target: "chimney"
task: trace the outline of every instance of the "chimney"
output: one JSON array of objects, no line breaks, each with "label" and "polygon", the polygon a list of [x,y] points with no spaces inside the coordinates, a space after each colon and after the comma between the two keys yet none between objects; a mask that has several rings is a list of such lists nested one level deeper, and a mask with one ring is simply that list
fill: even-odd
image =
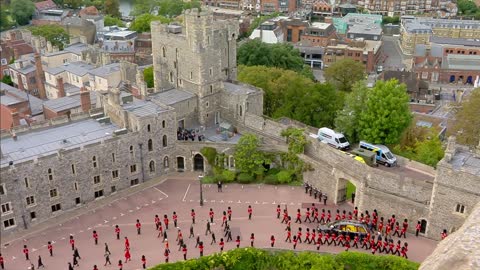
[{"label": "chimney", "polygon": [[16,75],[18,82],[18,88],[23,91],[25,90],[22,78],[22,74],[21,73],[17,73],[17,77]]},{"label": "chimney", "polygon": [[83,112],[87,112],[91,109],[91,105],[90,92],[85,89],[87,88],[83,87],[82,87],[80,91],[80,98],[82,110]]},{"label": "chimney", "polygon": [[57,90],[57,94],[58,98],[65,97],[66,95],[64,87],[63,79],[62,77],[58,77],[56,80],[57,82],[56,86]]},{"label": "chimney", "polygon": [[40,54],[39,53],[35,53],[34,58],[35,60],[36,72],[35,74],[37,87],[40,99],[46,99],[45,80],[45,76],[42,65],[41,60]]},{"label": "chimney", "polygon": [[15,127],[20,125],[20,116],[17,110],[18,109],[13,108],[11,111],[12,123],[12,127]]}]

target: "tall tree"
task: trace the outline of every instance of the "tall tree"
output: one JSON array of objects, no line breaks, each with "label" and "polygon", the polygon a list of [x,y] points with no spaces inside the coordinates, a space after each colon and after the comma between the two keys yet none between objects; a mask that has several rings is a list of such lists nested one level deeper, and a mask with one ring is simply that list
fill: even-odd
[{"label": "tall tree", "polygon": [[359,81],[354,83],[352,87],[352,92],[348,94],[345,99],[345,103],[343,109],[337,113],[337,117],[335,119],[335,125],[336,129],[346,135],[349,140],[355,142],[359,140],[359,126],[358,126],[360,115],[365,106],[368,89],[366,86],[365,81]]},{"label": "tall tree", "polygon": [[33,2],[29,0],[12,0],[11,5],[11,14],[16,23],[20,25],[24,25],[28,24],[35,10],[35,6]]},{"label": "tall tree", "polygon": [[457,141],[463,144],[475,147],[479,145],[480,137],[480,88],[475,88],[472,92],[470,96],[463,102],[458,110],[455,115],[455,123],[453,129],[454,133],[457,137]]},{"label": "tall tree", "polygon": [[65,45],[68,44],[69,40],[69,36],[65,30],[65,29],[58,25],[52,25],[54,24],[50,25],[45,25],[35,26],[29,27],[29,29],[32,33],[32,35],[41,36],[52,43],[52,45],[57,46],[61,51]]},{"label": "tall tree", "polygon": [[330,85],[322,84],[316,84],[311,80],[295,72],[272,67],[258,66],[254,66],[248,67],[244,66],[240,66],[238,78],[241,81],[255,86],[264,90],[264,113],[269,116],[276,118],[281,117],[289,117],[296,120],[301,121],[308,125],[319,127],[324,126],[332,126],[334,117],[336,111],[343,106],[342,101],[337,92]]},{"label": "tall tree", "polygon": [[368,92],[365,106],[360,115],[359,125],[360,131],[360,138],[368,141],[372,143],[385,144],[393,144],[398,143],[404,131],[410,124],[412,119],[412,115],[409,108],[409,97],[404,84],[399,84],[397,80],[393,79],[388,81],[377,81],[375,87]]},{"label": "tall tree", "polygon": [[104,9],[105,14],[111,15],[113,17],[120,18],[121,16],[121,14],[119,8],[119,0],[105,0],[104,5]]},{"label": "tall tree", "polygon": [[150,88],[154,87],[154,81],[153,66],[151,66],[146,68],[145,68],[143,72],[144,74],[144,79],[146,83],[148,88]]},{"label": "tall tree", "polygon": [[260,141],[256,135],[247,133],[242,135],[242,136],[235,147],[235,151],[234,155],[236,168],[241,172],[248,173],[254,173],[259,174],[264,172],[263,164],[266,163],[266,158],[263,153],[259,151]]},{"label": "tall tree", "polygon": [[301,72],[305,65],[299,51],[289,44],[268,44],[256,39],[247,42],[240,46],[237,55],[237,61],[238,65],[255,66],[261,65],[271,67],[275,67],[292,70],[297,72]]},{"label": "tall tree", "polygon": [[339,90],[348,92],[352,90],[352,85],[356,82],[365,79],[365,68],[363,64],[348,58],[336,62],[331,65],[325,69],[324,74],[326,81],[332,84]]},{"label": "tall tree", "polygon": [[138,32],[139,33],[146,32],[150,32],[151,22],[154,21],[159,21],[163,23],[168,23],[172,20],[162,16],[156,16],[148,13],[136,17],[134,21],[132,23],[130,27],[130,29]]},{"label": "tall tree", "polygon": [[120,19],[115,17],[109,16],[111,15],[107,15],[105,16],[104,17],[104,25],[107,26],[113,26],[115,25],[121,27],[125,27],[125,23]]},{"label": "tall tree", "polygon": [[13,23],[10,18],[11,14],[10,16],[9,8],[6,4],[2,4],[2,6],[4,7],[0,8],[0,31],[3,31],[9,29],[11,26],[12,28]]}]

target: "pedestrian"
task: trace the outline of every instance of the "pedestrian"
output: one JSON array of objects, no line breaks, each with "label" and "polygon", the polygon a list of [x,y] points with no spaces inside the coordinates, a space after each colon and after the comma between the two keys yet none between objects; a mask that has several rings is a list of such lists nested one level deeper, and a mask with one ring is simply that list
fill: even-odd
[{"label": "pedestrian", "polygon": [[194,237],[194,231],[193,224],[191,224],[189,232],[190,232],[189,237],[189,239]]},{"label": "pedestrian", "polygon": [[322,197],[322,192],[320,189],[319,192],[318,199],[320,203],[321,203],[323,196]]},{"label": "pedestrian", "polygon": [[231,230],[229,230],[227,236],[227,242],[232,241],[233,241]]},{"label": "pedestrian", "polygon": [[168,229],[169,220],[168,217],[165,213],[164,218],[165,230],[169,230]]},{"label": "pedestrian", "polygon": [[212,208],[210,208],[209,212],[210,222],[213,223],[214,217],[214,212]]},{"label": "pedestrian", "polygon": [[328,198],[327,194],[325,194],[324,193],[323,198],[324,205],[326,205],[327,198]]},{"label": "pedestrian", "polygon": [[119,260],[118,264],[119,270],[123,270],[123,265],[122,260]]},{"label": "pedestrian", "polygon": [[354,193],[352,193],[351,196],[351,203],[354,204],[355,200],[355,198],[356,194]]},{"label": "pedestrian", "polygon": [[73,235],[69,235],[71,236],[68,238],[70,238],[69,242],[71,246],[72,250],[72,252],[75,248],[75,239],[74,241]]},{"label": "pedestrian", "polygon": [[336,213],[335,221],[337,221],[341,219],[340,212],[337,208]]},{"label": "pedestrian", "polygon": [[146,269],[146,259],[145,255],[142,255],[141,260],[143,269]]},{"label": "pedestrian", "polygon": [[227,220],[227,215],[226,211],[223,211],[222,222],[221,228],[222,227],[224,226],[224,223],[226,226]]},{"label": "pedestrian", "polygon": [[419,221],[417,221],[416,228],[416,234],[415,232],[416,237],[418,237],[420,229],[421,229],[421,222]]},{"label": "pedestrian", "polygon": [[200,241],[200,237],[201,236],[197,235],[195,248],[197,248],[198,244],[199,246]]},{"label": "pedestrian", "polygon": [[4,263],[4,259],[1,253],[0,254],[0,267],[3,269],[5,269]]},{"label": "pedestrian", "polygon": [[68,263],[68,270],[74,270],[74,269],[71,263],[69,261]]},{"label": "pedestrian", "polygon": [[325,214],[325,209],[322,208],[322,210],[321,217],[319,222],[323,224],[324,222],[325,224],[325,218],[326,212]]},{"label": "pedestrian", "polygon": [[330,210],[327,210],[327,216],[326,223],[330,223],[331,221],[331,214]]},{"label": "pedestrian", "polygon": [[359,219],[358,218],[358,207],[355,207],[353,213],[355,220]]},{"label": "pedestrian", "polygon": [[311,243],[315,244],[316,238],[316,229],[312,229],[311,237],[309,243]]},{"label": "pedestrian", "polygon": [[441,239],[443,240],[448,236],[447,231],[448,230],[444,229],[441,234]]},{"label": "pedestrian", "polygon": [[271,240],[271,247],[273,248],[275,243],[275,239],[274,235],[271,235],[270,242]]},{"label": "pedestrian", "polygon": [[395,248],[395,252],[391,254],[393,255],[401,256],[399,255],[401,255],[400,250],[401,252],[401,242],[402,241],[398,240],[396,245]]},{"label": "pedestrian", "polygon": [[194,209],[191,209],[191,212],[192,224],[195,224],[195,214],[196,216]]},{"label": "pedestrian", "polygon": [[93,233],[94,244],[97,245],[98,245],[98,232],[97,234],[96,230],[94,230]]},{"label": "pedestrian", "polygon": [[187,260],[187,246],[184,244],[182,248],[183,256],[184,260]]},{"label": "pedestrian", "polygon": [[315,222],[320,223],[319,217],[319,213],[318,208],[315,208],[314,213],[314,215],[313,222],[317,221]]},{"label": "pedestrian", "polygon": [[309,185],[308,183],[304,183],[305,193],[306,195],[308,193]]},{"label": "pedestrian", "polygon": [[160,217],[159,219],[158,215],[155,215],[154,221],[156,226],[156,230],[159,230],[160,221]]},{"label": "pedestrian", "polygon": [[30,266],[29,270],[35,270],[35,267],[33,263],[31,263]]},{"label": "pedestrian", "polygon": [[72,263],[74,267],[77,266],[78,268],[79,264],[77,258],[74,253],[73,258],[73,263]]},{"label": "pedestrian", "polygon": [[252,216],[253,210],[250,204],[248,207],[247,213],[248,211],[248,219],[251,220]]},{"label": "pedestrian", "polygon": [[158,232],[157,238],[159,238],[159,237],[164,235],[163,227],[161,222],[159,222],[159,226],[158,228],[159,234]]},{"label": "pedestrian", "polygon": [[392,237],[396,235],[398,235],[399,238],[400,236],[400,229],[399,222],[396,222],[393,235],[392,236]]},{"label": "pedestrian", "polygon": [[297,237],[295,236],[293,236],[293,249],[297,249],[296,248],[298,241]]},{"label": "pedestrian", "polygon": [[312,222],[310,218],[310,208],[307,208],[305,215],[304,223],[305,222],[308,220],[310,224]]},{"label": "pedestrian", "polygon": [[254,241],[255,237],[254,238],[254,233],[251,233],[250,239],[251,243],[251,247],[255,246],[254,245]]},{"label": "pedestrian", "polygon": [[205,235],[208,235],[209,232],[211,234],[212,233],[211,230],[211,226],[209,221],[207,221],[206,227],[206,231]]},{"label": "pedestrian", "polygon": [[407,254],[408,250],[408,243],[405,242],[401,250],[401,253],[402,257],[406,258],[407,260],[408,258]]},{"label": "pedestrian", "polygon": [[131,248],[130,247],[130,245],[128,237],[125,236],[125,241],[124,242],[126,250],[127,249]]},{"label": "pedestrian", "polygon": [[217,187],[218,192],[222,192],[222,183],[223,182],[219,181],[218,180]]},{"label": "pedestrian", "polygon": [[174,210],[172,217],[174,224],[175,229],[177,227],[178,217],[175,211]]},{"label": "pedestrian", "polygon": [[98,269],[97,265],[94,265],[93,268],[93,270],[98,270]]},{"label": "pedestrian", "polygon": [[78,258],[78,259],[82,259],[81,258],[79,254],[78,248],[75,248],[74,251],[74,256]]},{"label": "pedestrian", "polygon": [[53,246],[51,242],[49,241],[48,240],[47,247],[47,248],[49,252],[50,256],[53,256]]},{"label": "pedestrian", "polygon": [[239,248],[240,244],[240,236],[237,236],[236,241],[236,247]]},{"label": "pedestrian", "polygon": [[308,227],[306,230],[306,234],[305,241],[303,242],[308,243],[306,242],[310,243],[310,230]]},{"label": "pedestrian", "polygon": [[198,249],[199,247],[200,257],[204,256],[203,255],[204,247],[202,240],[199,244]]},{"label": "pedestrian", "polygon": [[131,255],[128,247],[127,249],[126,247],[124,255],[125,259],[125,262],[123,263],[128,263],[126,262],[131,261]]},{"label": "pedestrian", "polygon": [[105,253],[107,253],[111,254],[109,248],[108,244],[106,242],[105,245]]},{"label": "pedestrian", "polygon": [[287,228],[287,236],[285,240],[286,243],[287,241],[287,240],[291,243],[292,242],[291,235],[291,229],[289,228]]},{"label": "pedestrian", "polygon": [[231,221],[232,215],[232,210],[230,206],[229,206],[227,210],[228,217],[228,221]]},{"label": "pedestrian", "polygon": [[107,262],[110,266],[111,265],[110,256],[111,254],[109,250],[107,249],[106,249],[104,254],[105,260],[104,266],[108,265],[107,264]]},{"label": "pedestrian", "polygon": [[168,239],[166,239],[165,242],[165,248],[170,254],[169,244]]},{"label": "pedestrian", "polygon": [[406,219],[404,219],[404,221],[402,225],[402,229],[399,237],[401,238],[403,234],[404,239],[405,237],[406,239],[406,233],[408,226],[408,220]]},{"label": "pedestrian", "polygon": [[169,252],[166,248],[164,252],[165,259],[165,263],[168,263],[169,261]]},{"label": "pedestrian", "polygon": [[212,240],[211,241],[211,245],[214,243],[216,243],[216,238],[214,233],[211,234]]},{"label": "pedestrian", "polygon": [[41,267],[45,268],[45,267],[42,260],[41,256],[39,254],[38,258],[38,262],[37,269],[39,269]]},{"label": "pedestrian", "polygon": [[301,214],[300,209],[297,209],[297,213],[296,217],[297,215],[295,222],[296,223],[300,223],[300,224],[302,223],[301,218]]},{"label": "pedestrian", "polygon": [[119,240],[120,238],[120,229],[118,225],[115,225],[115,229],[116,239]]},{"label": "pedestrian", "polygon": [[220,241],[219,245],[220,247],[220,251],[223,252],[224,246],[225,244],[223,238],[221,238]]},{"label": "pedestrian", "polygon": [[138,218],[136,221],[136,226],[135,224],[137,231],[137,235],[140,235],[141,233],[141,224]]},{"label": "pedestrian", "polygon": [[[343,210],[341,218],[343,220],[347,219],[346,218],[346,210]],[[367,223],[368,225],[368,222]]]},{"label": "pedestrian", "polygon": [[[277,205],[276,211],[277,215],[277,219],[280,219],[281,209],[280,205]],[[283,224],[283,221],[282,222]]]},{"label": "pedestrian", "polygon": [[358,245],[359,237],[357,234],[354,238],[352,247],[354,247],[358,248]]},{"label": "pedestrian", "polygon": [[298,228],[297,237],[298,242],[301,243],[302,243],[302,238],[301,240],[302,234],[302,228]]}]

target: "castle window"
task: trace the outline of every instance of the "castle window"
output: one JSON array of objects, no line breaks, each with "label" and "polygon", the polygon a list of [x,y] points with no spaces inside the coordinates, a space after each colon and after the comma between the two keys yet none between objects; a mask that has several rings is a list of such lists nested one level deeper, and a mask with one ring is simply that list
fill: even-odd
[{"label": "castle window", "polygon": [[26,197],[26,202],[27,206],[33,206],[35,204],[35,200],[33,195],[31,196]]},{"label": "castle window", "polygon": [[50,167],[47,171],[48,173],[48,178],[51,182],[53,179],[53,171]]},{"label": "castle window", "polygon": [[6,194],[5,189],[5,185],[4,184],[0,184],[0,195],[5,195]]},{"label": "castle window", "polygon": [[206,102],[206,108],[210,107],[209,106],[209,102]]},{"label": "castle window", "polygon": [[93,180],[94,184],[100,184],[101,180],[100,176],[98,175],[93,177],[94,181]]},{"label": "castle window", "polygon": [[104,190],[102,189],[103,190],[99,190],[94,192],[94,196],[95,198],[99,198],[104,196]]},{"label": "castle window", "polygon": [[75,174],[75,166],[76,165],[72,164],[71,165],[72,174]]},{"label": "castle window", "polygon": [[12,211],[11,203],[9,202],[7,203],[5,203],[1,205],[1,213],[2,215],[11,213]]},{"label": "castle window", "polygon": [[[28,188],[30,187],[30,185],[29,181],[27,177],[24,178],[25,187]],[[1,191],[0,194],[1,195],[2,195]]]},{"label": "castle window", "polygon": [[209,74],[211,77],[213,73],[213,69],[211,67],[209,70]]},{"label": "castle window", "polygon": [[172,84],[173,82],[173,72],[169,72],[169,79]]},{"label": "castle window", "polygon": [[167,147],[167,136],[165,135],[163,135],[162,141],[163,147]]},{"label": "castle window", "polygon": [[74,182],[74,187],[75,191],[78,191],[78,183],[76,182]]},{"label": "castle window", "polygon": [[150,132],[151,132],[151,127],[149,123],[147,126],[147,131]]},{"label": "castle window", "polygon": [[166,126],[166,122],[164,119],[162,122],[162,128],[165,128]]},{"label": "castle window", "polygon": [[59,202],[58,204],[52,205],[51,204],[51,208],[52,212],[56,212],[61,210],[61,205]]},{"label": "castle window", "polygon": [[455,211],[458,213],[462,213],[461,214],[465,213],[465,206],[461,204],[457,204],[456,207]]},{"label": "castle window", "polygon": [[114,170],[113,172],[112,170],[112,177],[113,179],[118,178],[119,175],[118,170]]},{"label": "castle window", "polygon": [[213,93],[213,85],[210,85],[210,93]]},{"label": "castle window", "polygon": [[115,160],[115,153],[112,153],[112,162],[115,162],[116,158]]},{"label": "castle window", "polygon": [[134,164],[130,166],[130,169],[131,173],[135,173],[136,171],[136,164]]},{"label": "castle window", "polygon": [[57,189],[51,189],[50,192],[50,197],[53,198],[57,197],[58,195]]},{"label": "castle window", "polygon": [[190,72],[190,79],[193,79],[193,72]]},{"label": "castle window", "polygon": [[207,36],[207,43],[209,46],[210,42],[210,38],[211,37]]},{"label": "castle window", "polygon": [[93,167],[96,168],[97,166],[96,156],[93,156],[92,159]]},{"label": "castle window", "polygon": [[168,168],[169,167],[169,163],[168,156],[165,156],[164,159],[163,163],[165,168]]},{"label": "castle window", "polygon": [[133,155],[133,150],[134,152],[133,148],[132,144],[129,148],[130,154]]},{"label": "castle window", "polygon": [[174,68],[177,68],[177,62],[176,61],[172,62],[174,63]]},{"label": "castle window", "polygon": [[163,57],[166,57],[166,51],[165,47],[162,47],[162,53]]},{"label": "castle window", "polygon": [[155,162],[154,161],[150,161],[149,166],[149,171],[151,172],[155,172]]},{"label": "castle window", "polygon": [[13,218],[11,218],[7,220],[2,221],[4,222],[4,228],[7,229],[15,226],[15,219]]},{"label": "castle window", "polygon": [[242,116],[242,107],[240,104],[239,111],[239,115]]},{"label": "castle window", "polygon": [[149,139],[148,142],[148,151],[153,151],[153,143],[152,139]]}]

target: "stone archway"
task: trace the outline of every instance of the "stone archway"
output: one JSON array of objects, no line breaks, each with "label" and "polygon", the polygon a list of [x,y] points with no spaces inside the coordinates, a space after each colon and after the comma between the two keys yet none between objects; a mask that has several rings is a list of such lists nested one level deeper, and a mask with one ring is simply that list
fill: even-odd
[{"label": "stone archway", "polygon": [[427,228],[428,223],[426,219],[422,218],[421,220],[420,218],[421,225],[420,230],[419,232],[423,234],[426,234]]},{"label": "stone archway", "polygon": [[194,155],[193,161],[194,167],[194,171],[201,171],[203,172],[205,167],[204,163],[204,159],[202,155],[197,153],[197,154]]},{"label": "stone archway", "polygon": [[178,156],[177,159],[177,171],[182,172],[185,170],[185,158],[181,156]]},{"label": "stone archway", "polygon": [[354,205],[359,207],[359,210],[362,206],[363,193],[362,185],[363,183],[349,175],[344,173],[339,170],[335,170],[333,174],[336,180],[335,188],[334,192],[332,199],[335,204],[342,203],[347,201],[347,199],[351,199],[351,195],[354,191],[355,197]]}]

